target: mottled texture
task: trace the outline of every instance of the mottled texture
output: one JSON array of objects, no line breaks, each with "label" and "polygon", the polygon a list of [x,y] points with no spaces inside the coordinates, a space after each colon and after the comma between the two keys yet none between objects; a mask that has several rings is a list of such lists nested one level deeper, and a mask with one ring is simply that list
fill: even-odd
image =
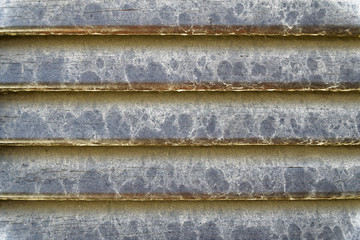
[{"label": "mottled texture", "polygon": [[[194,1],[150,0],[122,1],[79,0],[45,1],[0,0],[0,35],[54,34],[175,35],[267,35],[223,37],[211,36],[177,37],[154,36],[68,37],[0,37],[0,239],[67,239],[91,239],[244,240],[360,240],[360,147],[339,145],[360,145],[360,95],[355,92],[342,93],[256,92],[137,93],[131,92],[40,92],[49,90],[66,91],[194,91],[199,90],[228,91],[256,90],[285,91],[358,91],[360,80],[360,43],[357,38],[360,34],[360,2],[353,0],[336,1],[330,0],[254,0]],[[342,38],[321,38],[308,35],[347,36]],[[286,146],[291,145],[338,145],[333,147]],[[284,146],[215,146],[220,145],[252,145],[280,145]],[[275,201],[280,200],[314,200],[312,201]]]},{"label": "mottled texture", "polygon": [[208,240],[212,239],[221,240],[270,240],[287,239],[358,240],[360,235],[360,224],[359,220],[360,208],[359,201],[328,201],[288,202],[284,201],[280,203],[271,201],[265,202],[164,202],[158,203],[150,202],[126,203],[92,202],[17,202],[0,202],[0,237],[5,240],[22,239],[88,239],[119,239],[123,240],[136,239],[191,239]]},{"label": "mottled texture", "polygon": [[360,90],[360,42],[353,39],[312,39],[245,37],[132,37],[116,37],[58,37],[4,38],[0,40],[0,90],[22,90],[26,91],[41,90],[85,90],[89,91],[102,90],[156,90],[167,91],[184,90],[188,91],[201,90],[234,91],[251,90],[275,90],[279,91],[294,90],[308,91],[313,90]]},{"label": "mottled texture", "polygon": [[213,1],[203,0],[194,2],[190,0],[177,1],[167,0],[155,1],[139,0],[130,2],[118,1],[83,0],[71,1],[49,1],[45,3],[41,1],[2,0],[0,11],[0,29],[3,34],[108,34],[272,34],[287,35],[291,34],[300,35],[359,35],[360,31],[359,1],[353,0],[340,1],[322,0],[299,0],[295,1],[285,0],[277,0],[269,1],[259,0],[241,1],[233,0]]},{"label": "mottled texture", "polygon": [[107,145],[178,145],[265,144],[359,144],[360,124],[360,95],[355,93],[340,94],[310,93],[184,93],[94,93],[90,95],[85,93],[21,93],[1,94],[0,99],[1,103],[0,112],[0,140],[2,144],[41,144],[94,145],[102,144]]},{"label": "mottled texture", "polygon": [[245,147],[241,148],[225,147],[201,148],[90,148],[86,147],[68,148],[0,148],[0,199],[48,199],[123,200],[156,200],[171,199],[176,200],[207,199],[283,199],[360,198],[360,179],[359,148],[340,147],[334,148],[307,148],[305,152],[303,147]]}]

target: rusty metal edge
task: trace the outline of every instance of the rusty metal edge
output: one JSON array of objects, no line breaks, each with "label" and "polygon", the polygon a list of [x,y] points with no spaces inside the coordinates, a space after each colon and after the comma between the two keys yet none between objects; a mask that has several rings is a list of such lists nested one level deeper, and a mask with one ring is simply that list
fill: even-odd
[{"label": "rusty metal edge", "polygon": [[293,138],[266,138],[264,139],[260,138],[245,138],[223,139],[114,139],[40,139],[0,139],[0,147],[3,146],[245,146],[249,145],[260,146],[274,145],[289,146],[293,145],[308,146],[360,146],[360,138],[350,139],[346,138],[340,139],[313,139],[309,138],[305,139]]},{"label": "rusty metal edge", "polygon": [[332,25],[316,26],[298,26],[290,27],[279,25],[259,26],[245,25],[195,25],[177,26],[134,25],[102,26],[30,26],[0,27],[0,35],[12,36],[25,35],[234,35],[257,36],[326,36],[349,37],[360,37],[360,26],[336,26]]},{"label": "rusty metal edge", "polygon": [[[360,199],[360,194],[352,195],[345,193],[335,193],[332,195],[327,193],[328,197],[324,194],[318,194],[318,196],[309,196],[309,194],[296,193],[288,194],[258,194],[254,196],[245,196],[240,194],[232,193],[196,194],[187,193],[161,194],[163,193],[155,194],[135,194],[137,193],[129,194],[104,194],[100,193],[90,194],[10,194],[2,193],[0,196],[0,201],[11,200],[15,200],[20,201],[24,200],[37,201],[205,201],[253,201],[276,200],[290,201],[303,200],[349,200]],[[291,195],[299,195],[297,196],[289,196]]]},{"label": "rusty metal edge", "polygon": [[135,92],[168,91],[168,92],[175,91],[181,92],[182,91],[264,91],[322,91],[341,92],[360,91],[360,82],[341,82],[337,84],[331,83],[328,84],[319,82],[315,82],[307,84],[297,83],[268,82],[254,83],[244,81],[240,83],[196,83],[192,82],[170,83],[165,82],[161,83],[156,82],[142,83],[114,83],[70,84],[0,84],[0,92],[10,92],[33,91],[94,91],[131,91]]}]

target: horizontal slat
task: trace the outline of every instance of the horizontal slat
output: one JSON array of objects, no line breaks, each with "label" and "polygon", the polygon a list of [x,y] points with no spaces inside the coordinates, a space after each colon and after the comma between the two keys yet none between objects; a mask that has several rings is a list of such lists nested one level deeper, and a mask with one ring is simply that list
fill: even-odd
[{"label": "horizontal slat", "polygon": [[355,0],[336,1],[328,0],[313,1],[309,0],[299,0],[295,1],[285,0],[266,1],[262,0],[238,1],[234,0],[216,1],[201,0],[196,2],[188,0],[180,1],[164,0],[155,2],[143,0],[139,0],[131,2],[117,1],[83,0],[72,1],[68,0],[47,2],[14,0],[2,0],[0,11],[0,33],[9,35],[24,34],[158,34],[218,34],[275,35],[337,35],[346,36],[353,35],[357,36],[360,32],[359,2]]},{"label": "horizontal slat", "polygon": [[278,202],[274,201],[264,202],[166,202],[159,203],[149,202],[116,203],[96,202],[24,202],[0,202],[0,235],[2,239],[134,239],[197,239],[202,240],[215,239],[219,240],[226,239],[238,240],[251,239],[261,240],[282,239],[316,239],[357,240],[360,234],[359,220],[360,208],[359,201],[314,201]]},{"label": "horizontal slat", "polygon": [[360,118],[360,95],[356,93],[339,94],[311,93],[204,93],[115,93],[38,93],[22,92],[24,93],[1,94],[0,99],[0,144],[5,145],[169,145],[229,145],[264,144],[355,145],[359,144]]},{"label": "horizontal slat", "polygon": [[339,147],[335,148],[274,147],[210,148],[87,148],[14,148],[0,148],[0,199],[23,200],[183,200],[224,200],[319,199],[360,199],[360,148]]},{"label": "horizontal slat", "polygon": [[225,37],[194,37],[190,38],[176,37],[141,37],[75,37],[47,38],[34,37],[24,38],[4,38],[0,40],[0,91],[98,91],[102,90],[135,91],[195,91],[199,90],[226,91],[245,91],[249,90],[288,91],[298,90],[303,91],[348,91],[360,89],[360,42],[355,40],[335,39],[278,39]]}]

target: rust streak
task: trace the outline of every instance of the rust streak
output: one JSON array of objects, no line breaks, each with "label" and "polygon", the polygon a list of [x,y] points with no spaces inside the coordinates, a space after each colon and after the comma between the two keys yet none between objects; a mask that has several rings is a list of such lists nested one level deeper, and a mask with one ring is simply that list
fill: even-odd
[{"label": "rust streak", "polygon": [[109,25],[105,26],[28,26],[6,27],[0,27],[0,35],[249,35],[247,36],[257,35],[272,36],[270,35],[281,36],[331,36],[354,37],[360,37],[360,26],[297,26],[290,28],[286,26],[277,25],[273,26],[251,26],[237,25],[217,25],[171,26],[137,25],[124,25],[112,26]]},{"label": "rust streak", "polygon": [[144,83],[115,83],[101,84],[103,83],[77,84],[62,85],[52,84],[0,84],[0,92],[11,91],[15,92],[20,91],[360,91],[360,83],[354,82],[342,82],[337,84],[320,82],[304,83],[300,83],[294,82],[290,83],[278,82],[263,82],[261,83],[249,82],[243,81],[245,82],[231,83],[196,83],[192,82],[170,83],[165,82],[161,83],[152,82]]}]

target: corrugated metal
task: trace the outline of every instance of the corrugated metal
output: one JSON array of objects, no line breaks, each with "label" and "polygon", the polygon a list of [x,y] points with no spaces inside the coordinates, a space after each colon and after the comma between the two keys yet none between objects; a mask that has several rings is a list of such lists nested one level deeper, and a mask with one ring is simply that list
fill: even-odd
[{"label": "corrugated metal", "polygon": [[[139,1],[130,3],[119,1],[32,1],[0,0],[0,35],[78,35],[87,34],[110,35],[159,35],[150,36],[1,36],[0,44],[0,239],[282,239],[360,239],[360,108],[359,1],[246,1]],[[162,36],[162,35],[210,35],[208,36]]]}]

